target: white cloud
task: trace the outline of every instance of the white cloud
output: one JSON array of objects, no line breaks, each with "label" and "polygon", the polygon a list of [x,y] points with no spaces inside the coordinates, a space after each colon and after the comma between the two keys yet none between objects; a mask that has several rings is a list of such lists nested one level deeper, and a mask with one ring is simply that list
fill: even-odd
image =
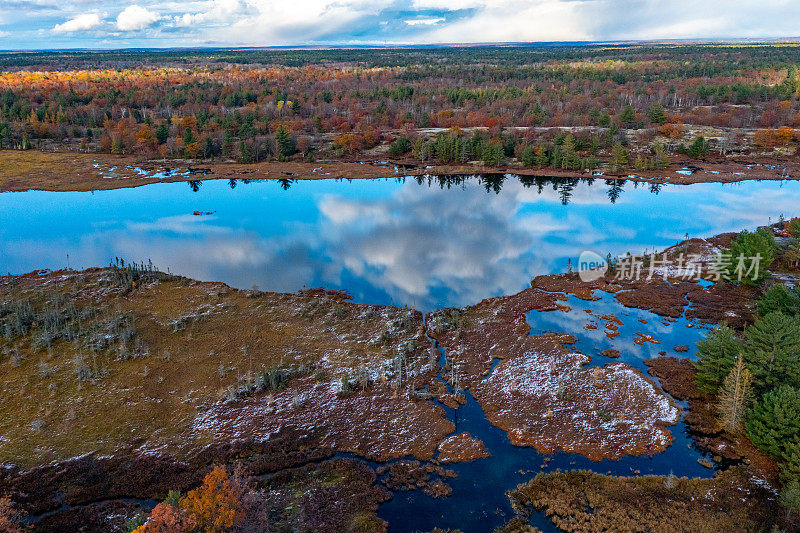
[{"label": "white cloud", "polygon": [[419,19],[405,20],[406,24],[414,26],[419,25],[434,25],[445,21],[445,18],[440,17],[436,18],[427,18]]},{"label": "white cloud", "polygon": [[159,14],[135,4],[128,7],[118,15],[116,22],[117,28],[122,31],[133,31],[145,29],[150,26],[161,18]]},{"label": "white cloud", "polygon": [[[333,42],[343,44],[407,43],[512,42],[694,38],[752,38],[795,37],[800,35],[800,3],[795,0],[738,0],[734,2],[719,0],[558,0],[296,0],[289,2],[271,0],[129,0],[120,3],[109,0],[0,0],[0,26],[16,44],[50,46],[54,34],[75,46],[89,46],[112,42],[120,46],[134,44],[148,46],[217,44],[222,45],[289,45]],[[103,11],[112,11],[119,17],[105,24]],[[96,31],[87,36],[79,33],[89,29],[108,31],[104,36]],[[134,32],[150,27],[157,28],[145,34]],[[131,33],[119,39],[118,30]]]},{"label": "white cloud", "polygon": [[99,26],[103,23],[100,17],[97,13],[86,13],[77,16],[63,23],[55,25],[52,30],[55,33],[68,33],[88,30]]},{"label": "white cloud", "polygon": [[175,16],[175,24],[179,27],[193,27],[206,24],[212,25],[232,22],[239,18],[245,16],[245,6],[238,0],[210,0],[212,1],[203,2],[198,11]]},{"label": "white cloud", "polygon": [[[481,2],[474,2],[467,0],[459,7],[475,9],[474,14],[447,24],[438,24],[432,27],[430,31],[414,37],[413,41],[419,43],[502,42],[559,41],[571,41],[587,39],[591,32],[591,27],[589,13],[581,8],[591,4],[587,1],[543,0],[532,2],[528,0],[488,0]],[[430,9],[438,7],[455,8],[455,4],[449,0],[417,0],[416,5]]]}]

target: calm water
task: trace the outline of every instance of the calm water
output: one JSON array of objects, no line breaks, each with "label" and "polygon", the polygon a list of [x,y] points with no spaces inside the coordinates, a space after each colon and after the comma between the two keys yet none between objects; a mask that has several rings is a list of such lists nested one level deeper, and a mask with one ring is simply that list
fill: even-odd
[{"label": "calm water", "polygon": [[[660,249],[683,239],[746,229],[799,213],[800,183],[754,182],[655,187],[608,181],[552,181],[494,177],[445,183],[410,180],[291,182],[287,181],[159,183],[143,187],[90,193],[25,192],[0,194],[0,272],[21,273],[44,268],[104,266],[116,257],[138,261],[151,259],[159,268],[199,279],[223,281],[237,287],[287,292],[319,285],[348,290],[358,302],[412,305],[419,309],[468,305],[486,297],[514,293],[528,286],[535,275],[561,272],[585,249],[604,255]],[[714,472],[699,465],[700,453],[692,447],[683,422],[671,427],[676,442],[663,454],[594,463],[581,456],[561,453],[546,457],[529,448],[512,447],[503,431],[489,424],[475,399],[468,395],[468,403],[456,411],[445,409],[459,432],[466,431],[483,440],[493,457],[451,467],[459,476],[449,481],[454,496],[436,500],[419,491],[399,492],[378,511],[394,532],[429,531],[435,526],[459,528],[466,532],[490,531],[512,515],[505,491],[543,471],[581,468],[621,475],[644,473],[709,476]],[[592,366],[615,361],[598,355],[609,346],[621,350],[621,360],[646,372],[643,361],[664,350],[671,356],[679,343],[692,347],[684,356],[693,357],[694,344],[707,330],[682,318],[669,325],[652,313],[624,308],[607,294],[598,302],[568,301],[573,310],[527,313],[532,334],[561,330],[579,337],[574,348],[593,356]],[[618,339],[606,338],[602,320],[597,319],[598,330],[585,330],[589,307],[597,316],[613,313],[623,320]],[[554,531],[546,516],[535,513],[530,521],[545,531]],[[662,344],[633,344],[636,333],[651,334]]]},{"label": "calm water", "polygon": [[110,191],[58,193],[36,191],[0,194],[0,272],[23,273],[37,269],[107,265],[115,257],[138,261],[151,259],[157,267],[198,279],[223,281],[240,288],[286,291],[321,285],[349,290],[356,301],[415,306],[419,309],[466,305],[487,297],[516,292],[527,286],[534,275],[566,271],[567,258],[575,260],[582,250],[616,254],[670,246],[687,235],[697,237],[754,227],[795,211],[800,203],[800,183],[755,182],[727,185],[662,186],[659,192],[647,186],[601,180],[557,182],[511,179],[471,179],[442,188],[437,182],[379,180],[279,182],[275,180],[245,183],[221,180],[185,183],[158,183],[143,187]]}]

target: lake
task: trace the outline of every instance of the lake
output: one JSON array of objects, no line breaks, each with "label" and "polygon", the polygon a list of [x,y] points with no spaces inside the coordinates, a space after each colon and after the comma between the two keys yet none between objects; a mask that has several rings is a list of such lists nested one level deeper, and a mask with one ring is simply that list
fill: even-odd
[{"label": "lake", "polygon": [[[486,297],[515,293],[527,287],[535,275],[564,272],[585,249],[604,255],[662,249],[684,239],[752,228],[794,214],[800,204],[800,183],[767,181],[683,186],[659,186],[622,181],[523,179],[510,176],[489,176],[480,178],[298,181],[278,180],[165,183],[111,191],[58,193],[36,191],[0,194],[0,272],[21,273],[39,269],[80,268],[105,265],[118,257],[130,261],[151,261],[160,269],[202,280],[222,281],[239,288],[286,291],[318,286],[347,290],[357,302],[414,306],[422,310],[473,304]],[[503,431],[489,423],[476,401],[467,393],[467,404],[457,410],[445,409],[457,428],[483,440],[492,457],[450,466],[459,476],[446,482],[453,487],[453,496],[437,500],[419,491],[399,492],[379,509],[379,516],[390,521],[390,532],[428,531],[437,526],[461,529],[466,532],[490,530],[512,517],[505,491],[543,471],[580,468],[619,475],[674,473],[679,476],[712,476],[715,470],[704,468],[682,421],[671,428],[676,441],[662,454],[594,463],[581,456],[563,453],[544,456],[531,449],[512,446]],[[669,325],[652,313],[623,307],[609,293],[596,302],[568,299],[571,310],[527,313],[532,335],[557,330],[577,336],[575,348],[593,356],[592,366],[620,360],[646,372],[643,361],[679,344],[692,347],[684,356],[693,358],[694,344],[708,328],[681,318]],[[587,310],[622,317],[621,336],[612,341],[600,330],[586,330]],[[545,531],[555,530],[545,515],[534,513],[530,522]],[[663,344],[633,344],[636,333],[651,334]],[[611,346],[621,350],[621,358],[612,360],[596,354]]]},{"label": "lake", "polygon": [[655,186],[608,180],[553,180],[496,176],[483,178],[451,179],[446,183],[428,179],[281,181],[214,181],[156,184],[143,187],[92,192],[25,192],[0,194],[0,272],[18,274],[38,269],[81,268],[106,265],[117,257],[130,261],[151,260],[158,268],[202,280],[222,281],[239,288],[294,292],[305,287],[325,286],[350,291],[355,301],[413,306],[422,310],[471,304],[488,297],[519,292],[538,274],[565,272],[583,250],[593,250],[603,256],[665,248],[687,237],[702,237],[754,227],[793,213],[800,204],[800,183],[767,181],[683,186]]}]

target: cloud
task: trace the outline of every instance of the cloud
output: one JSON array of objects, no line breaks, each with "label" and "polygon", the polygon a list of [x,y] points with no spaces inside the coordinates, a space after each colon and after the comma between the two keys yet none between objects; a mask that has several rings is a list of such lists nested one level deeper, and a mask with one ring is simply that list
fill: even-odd
[{"label": "cloud", "polygon": [[77,16],[63,23],[55,25],[52,30],[55,33],[67,33],[90,30],[101,25],[102,21],[100,17],[97,13],[86,13]]},{"label": "cloud", "polygon": [[201,5],[203,9],[196,12],[188,12],[174,17],[175,25],[179,27],[195,27],[203,25],[211,25],[235,22],[236,18],[241,18],[247,15],[247,6],[238,0],[212,0]]},{"label": "cloud", "polygon": [[[120,4],[106,0],[0,0],[0,23],[10,36],[9,43],[18,43],[24,47],[53,47],[53,33],[63,36],[59,42],[66,46],[89,46],[105,43],[112,37],[120,39],[116,31],[130,32],[119,45],[153,46],[213,44],[220,45],[370,44],[380,43],[421,44],[435,43],[642,40],[689,38],[769,38],[798,36],[800,25],[800,3],[788,0],[739,0],[735,2],[683,0],[296,0],[290,3],[271,0],[137,0],[118,15],[115,28],[102,26],[103,11],[109,11]],[[157,23],[157,28],[147,33],[134,33]],[[80,35],[88,29],[107,29],[107,33],[98,31]]]},{"label": "cloud", "polygon": [[445,21],[446,19],[442,17],[438,17],[436,18],[415,19],[409,20],[405,20],[405,23],[412,26],[421,25],[434,25]]},{"label": "cloud", "polygon": [[141,30],[149,27],[157,21],[161,19],[161,15],[135,4],[128,7],[118,15],[116,22],[117,28],[122,31],[132,31]]}]

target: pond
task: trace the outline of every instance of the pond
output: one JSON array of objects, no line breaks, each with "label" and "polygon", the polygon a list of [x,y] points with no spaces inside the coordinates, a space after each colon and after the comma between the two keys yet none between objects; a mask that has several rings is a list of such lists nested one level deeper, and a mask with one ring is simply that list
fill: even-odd
[{"label": "pond", "polygon": [[[318,286],[347,290],[357,302],[403,305],[423,310],[473,304],[486,297],[515,293],[527,287],[535,275],[564,272],[584,250],[613,255],[660,250],[688,237],[705,237],[774,222],[780,215],[794,216],[800,201],[800,182],[759,182],[662,186],[599,179],[569,180],[486,176],[478,178],[301,181],[277,180],[157,183],[143,187],[105,191],[58,193],[36,191],[0,194],[0,272],[21,273],[39,269],[78,268],[106,265],[117,257],[130,261],[152,261],[158,268],[202,280],[222,281],[239,288],[286,291]],[[466,431],[483,440],[492,457],[450,466],[459,476],[446,482],[454,489],[451,498],[435,499],[419,491],[399,492],[378,511],[396,532],[428,531],[435,527],[458,528],[466,532],[491,530],[512,516],[505,491],[543,471],[583,468],[616,475],[667,474],[710,477],[715,472],[700,465],[701,453],[694,449],[682,421],[671,428],[675,441],[664,453],[595,463],[581,456],[562,453],[547,456],[511,445],[504,431],[490,424],[475,399],[467,393],[467,404],[456,410],[445,408],[458,433]],[[571,310],[527,313],[532,335],[556,330],[577,336],[574,348],[591,356],[593,366],[621,360],[645,372],[644,360],[661,353],[693,358],[694,344],[708,329],[683,317],[671,323],[649,312],[622,307],[611,294],[601,294],[601,300],[588,302],[571,297],[565,302]],[[601,317],[612,313],[623,321],[616,339],[607,337]],[[547,517],[534,513],[530,522],[545,531],[554,531]],[[640,334],[652,335],[660,344],[632,342]],[[620,350],[619,360],[599,355],[606,347]],[[594,319],[599,329],[584,327]]]},{"label": "pond", "polygon": [[143,187],[91,192],[28,192],[0,194],[0,272],[22,273],[38,269],[80,268],[107,265],[117,256],[128,261],[152,261],[158,268],[202,280],[222,281],[239,288],[294,292],[305,287],[325,286],[349,291],[357,302],[403,304],[423,310],[472,304],[484,298],[519,292],[538,274],[563,272],[586,249],[603,255],[665,248],[680,240],[751,228],[795,211],[800,197],[800,182],[742,182],[738,184],[700,184],[689,186],[659,186],[607,180],[556,180],[491,176],[482,178],[371,180],[265,181],[212,181],[181,183],[157,183]]}]

